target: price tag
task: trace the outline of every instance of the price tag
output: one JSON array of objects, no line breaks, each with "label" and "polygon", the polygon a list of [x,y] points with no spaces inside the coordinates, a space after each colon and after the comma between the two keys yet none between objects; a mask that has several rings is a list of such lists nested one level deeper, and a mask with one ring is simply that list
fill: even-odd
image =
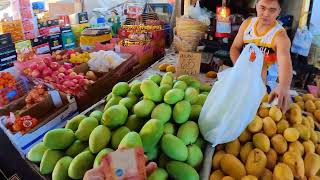
[{"label": "price tag", "polygon": [[177,65],[177,76],[183,75],[187,75],[196,76],[200,73],[201,57],[201,55],[200,53],[184,52],[179,52],[179,57]]}]

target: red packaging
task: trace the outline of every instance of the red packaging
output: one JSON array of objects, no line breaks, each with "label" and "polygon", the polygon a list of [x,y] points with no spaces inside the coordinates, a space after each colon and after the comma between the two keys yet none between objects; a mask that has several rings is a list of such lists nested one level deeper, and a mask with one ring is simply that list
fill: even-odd
[{"label": "red packaging", "polygon": [[102,159],[102,168],[105,175],[105,179],[112,180],[139,180],[146,179],[147,176],[146,173],[145,161],[144,152],[143,148],[136,148],[132,149],[124,149],[115,151],[110,153]]}]

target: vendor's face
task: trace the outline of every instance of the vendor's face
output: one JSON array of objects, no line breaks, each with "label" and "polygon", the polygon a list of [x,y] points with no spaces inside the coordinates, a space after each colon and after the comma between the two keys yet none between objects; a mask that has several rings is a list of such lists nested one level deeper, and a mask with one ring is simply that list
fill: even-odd
[{"label": "vendor's face", "polygon": [[256,4],[257,16],[259,17],[259,21],[263,24],[266,25],[270,25],[275,22],[280,13],[281,9],[279,3],[275,0],[261,0]]}]

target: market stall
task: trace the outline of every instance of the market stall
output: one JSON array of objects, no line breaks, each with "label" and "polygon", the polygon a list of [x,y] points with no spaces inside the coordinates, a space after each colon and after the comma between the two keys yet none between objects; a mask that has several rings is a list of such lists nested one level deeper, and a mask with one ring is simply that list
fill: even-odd
[{"label": "market stall", "polygon": [[[208,5],[207,1],[179,1],[164,3],[121,1],[99,8],[85,1],[56,2],[44,3],[18,0],[13,3],[14,14],[2,17],[0,24],[0,60],[1,65],[0,80],[0,138],[5,144],[5,155],[12,156],[12,164],[22,164],[12,168],[10,163],[0,166],[6,176],[12,171],[20,176],[28,171],[37,173],[31,177],[22,175],[21,179],[89,179],[94,176],[104,179],[202,179],[206,180],[249,179],[301,179],[316,180],[320,172],[320,87],[317,50],[319,33],[314,26],[318,26],[313,16],[309,24],[306,15],[313,4],[306,0],[301,5],[301,15],[298,23],[292,21],[297,15],[285,10],[278,20],[282,22],[282,26],[277,22],[273,28],[285,27],[279,33],[286,32],[292,40],[291,54],[295,76],[290,87],[290,106],[286,113],[276,100],[269,102],[271,95],[267,94],[265,82],[270,91],[277,87],[279,73],[276,64],[269,63],[275,55],[269,53],[278,29],[272,30],[274,36],[268,36],[269,49],[262,52],[260,41],[243,44],[236,63],[230,52],[241,24],[251,15],[256,15],[253,7],[229,1],[216,2],[217,8],[211,11],[202,7]],[[298,65],[297,60],[309,62],[307,73],[301,82],[298,77],[302,77],[304,66]],[[260,77],[265,62],[269,62],[267,77]],[[246,26],[253,29],[259,21],[255,19]],[[0,161],[5,158],[0,152]],[[91,10],[85,13],[83,9]],[[308,24],[314,28],[308,29]]]}]

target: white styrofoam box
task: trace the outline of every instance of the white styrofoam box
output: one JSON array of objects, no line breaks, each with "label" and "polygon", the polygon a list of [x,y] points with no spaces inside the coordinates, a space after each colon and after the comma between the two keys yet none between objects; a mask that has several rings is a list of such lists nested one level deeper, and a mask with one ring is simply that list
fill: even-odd
[{"label": "white styrofoam box", "polygon": [[19,152],[24,157],[30,149],[33,146],[39,142],[42,141],[43,137],[46,133],[47,132],[53,129],[64,127],[67,121],[73,117],[78,114],[78,110],[75,98],[69,98],[68,96],[69,105],[68,103],[68,108],[62,112],[57,116],[56,117],[37,129],[29,133],[27,133],[23,135],[19,132],[14,134],[9,130],[5,127],[5,123],[6,117],[4,116],[0,117],[0,128],[2,129]]}]

